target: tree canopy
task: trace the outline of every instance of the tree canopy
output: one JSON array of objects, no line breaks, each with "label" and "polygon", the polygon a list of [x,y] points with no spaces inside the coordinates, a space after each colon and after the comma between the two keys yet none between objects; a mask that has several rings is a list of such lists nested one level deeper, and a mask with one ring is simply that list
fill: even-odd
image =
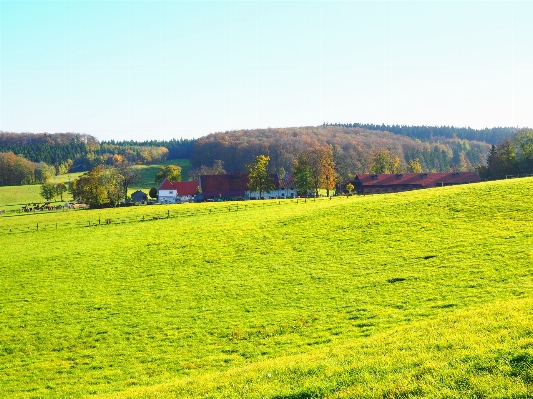
[{"label": "tree canopy", "polygon": [[493,145],[488,155],[486,165],[476,168],[483,179],[502,179],[508,176],[529,175],[533,174],[533,129],[524,128],[518,130],[513,137],[505,139],[497,145]]},{"label": "tree canopy", "polygon": [[166,166],[162,166],[158,168],[155,178],[155,183],[158,184],[162,183],[165,178],[171,181],[178,182],[182,180],[181,174],[182,170],[180,166],[174,165],[168,165]]},{"label": "tree canopy", "polygon": [[259,192],[259,198],[263,197],[263,192],[268,192],[276,188],[271,176],[268,173],[268,167],[269,157],[262,155],[258,155],[251,164],[247,165],[249,184],[248,182],[248,187],[250,191],[255,192]]},{"label": "tree canopy", "polygon": [[99,166],[95,167],[71,183],[71,192],[75,200],[88,204],[92,207],[97,207],[105,204],[109,204],[115,207],[126,194],[124,190],[123,177],[116,168]]}]

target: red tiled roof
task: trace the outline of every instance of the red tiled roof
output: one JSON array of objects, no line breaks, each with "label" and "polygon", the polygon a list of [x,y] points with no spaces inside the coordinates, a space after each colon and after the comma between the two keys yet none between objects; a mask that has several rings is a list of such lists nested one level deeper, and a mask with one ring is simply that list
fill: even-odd
[{"label": "red tiled roof", "polygon": [[[206,193],[217,192],[213,195],[244,195],[244,191],[247,191],[248,178],[246,174],[237,174],[202,175],[200,178],[202,194],[210,196]],[[230,192],[238,192],[243,194],[225,194]]]},{"label": "red tiled roof", "polygon": [[196,190],[199,186],[199,181],[187,181],[183,182],[173,182],[173,184],[176,188],[178,195],[182,196],[187,195],[194,195],[196,194]]},{"label": "red tiled roof", "polygon": [[199,185],[198,181],[174,182],[172,182],[167,179],[165,179],[161,184],[158,189],[161,190],[176,190],[177,194],[182,196],[187,195],[196,195],[196,190]]},{"label": "red tiled roof", "polygon": [[453,172],[451,173],[414,173],[392,174],[363,174],[357,175],[355,181],[359,181],[364,186],[394,186],[403,185],[420,186],[425,188],[446,185],[462,184],[467,183],[480,182],[481,180],[479,176],[476,172]]},{"label": "red tiled roof", "polygon": [[172,190],[176,189],[171,181],[169,181],[166,177],[158,188],[158,190]]},{"label": "red tiled roof", "polygon": [[279,188],[282,189],[295,189],[295,182],[293,178],[292,177],[280,179],[279,182]]}]

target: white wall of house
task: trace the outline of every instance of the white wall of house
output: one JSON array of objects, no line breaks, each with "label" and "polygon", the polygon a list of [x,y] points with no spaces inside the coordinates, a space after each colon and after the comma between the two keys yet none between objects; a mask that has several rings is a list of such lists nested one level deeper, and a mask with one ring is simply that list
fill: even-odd
[{"label": "white wall of house", "polygon": [[[269,192],[263,192],[262,195],[265,199],[270,199],[275,197],[280,198],[295,198],[296,196],[296,190],[292,189],[274,189],[276,190],[272,190]],[[252,192],[248,191],[246,191],[246,197],[249,198],[253,198],[251,197],[258,199],[260,198],[259,192],[257,191]]]},{"label": "white wall of house", "polygon": [[178,198],[176,190],[159,190],[158,193],[158,202],[161,203],[176,203]]}]

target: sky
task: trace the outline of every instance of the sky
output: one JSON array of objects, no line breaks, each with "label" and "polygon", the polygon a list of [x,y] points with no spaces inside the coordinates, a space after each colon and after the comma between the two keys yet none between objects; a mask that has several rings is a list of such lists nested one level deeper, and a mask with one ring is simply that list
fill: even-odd
[{"label": "sky", "polygon": [[505,126],[533,127],[533,1],[160,1],[0,1],[0,130],[11,132],[75,132],[91,134],[101,140],[136,140],[194,138],[221,131],[275,127],[314,126],[327,122],[486,127]]}]

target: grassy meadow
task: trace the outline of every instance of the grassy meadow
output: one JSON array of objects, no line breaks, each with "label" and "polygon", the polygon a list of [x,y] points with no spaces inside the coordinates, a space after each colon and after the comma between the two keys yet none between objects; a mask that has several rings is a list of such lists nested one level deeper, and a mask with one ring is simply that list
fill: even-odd
[{"label": "grassy meadow", "polygon": [[402,193],[348,198],[191,204],[0,216],[0,397],[29,398],[97,397],[102,398],[397,398],[420,397],[445,398],[533,398],[533,179],[518,179]]}]

